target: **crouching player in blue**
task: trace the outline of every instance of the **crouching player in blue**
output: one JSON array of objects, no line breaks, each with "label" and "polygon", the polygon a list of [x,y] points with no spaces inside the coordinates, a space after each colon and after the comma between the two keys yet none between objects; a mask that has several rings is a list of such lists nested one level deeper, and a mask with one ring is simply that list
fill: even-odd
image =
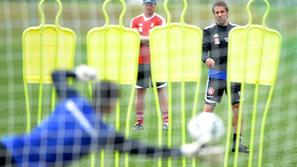
[{"label": "crouching player in blue", "polygon": [[200,152],[201,144],[194,143],[182,145],[180,148],[171,149],[164,147],[158,147],[148,146],[135,140],[126,139],[122,134],[116,132],[113,128],[102,121],[101,115],[110,113],[114,109],[119,92],[118,87],[113,83],[105,81],[94,83],[93,98],[92,104],[74,89],[70,88],[67,83],[67,78],[73,78],[77,80],[88,81],[96,79],[96,73],[94,69],[90,67],[82,65],[77,67],[74,71],[55,71],[52,75],[53,82],[60,100],[52,113],[28,134],[14,136],[10,136],[2,138],[0,144],[0,166],[18,166],[25,167],[58,166],[65,166],[89,153],[98,151],[105,148],[133,154],[143,154],[148,156],[177,157],[183,155],[188,156],[199,155],[196,153]]}]

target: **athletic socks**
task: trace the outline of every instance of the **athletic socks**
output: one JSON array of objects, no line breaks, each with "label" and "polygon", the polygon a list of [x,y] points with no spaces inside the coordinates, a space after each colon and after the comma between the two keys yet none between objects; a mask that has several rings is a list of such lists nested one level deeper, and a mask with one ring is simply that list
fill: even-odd
[{"label": "athletic socks", "polygon": [[[136,112],[136,119],[137,123],[138,123],[142,125],[144,124],[144,114],[141,112]],[[168,112],[164,112],[163,115],[163,123],[168,123]]]},{"label": "athletic socks", "polygon": [[[237,134],[233,134],[233,142],[237,141],[236,140]],[[239,142],[240,144],[242,140],[242,135],[240,133]]]},{"label": "athletic socks", "polygon": [[163,115],[163,123],[168,123],[168,112],[164,112]]},{"label": "athletic socks", "polygon": [[136,120],[139,124],[143,125],[144,121],[143,114],[142,112],[137,112],[136,115]]}]

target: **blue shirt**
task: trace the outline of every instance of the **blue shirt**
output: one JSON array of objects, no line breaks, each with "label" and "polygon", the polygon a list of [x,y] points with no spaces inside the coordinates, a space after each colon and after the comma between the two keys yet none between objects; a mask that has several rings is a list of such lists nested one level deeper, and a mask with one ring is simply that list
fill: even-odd
[{"label": "blue shirt", "polygon": [[180,156],[181,154],[180,149],[170,149],[166,147],[157,148],[152,146],[147,146],[144,144],[134,140],[125,139],[123,135],[116,133],[114,128],[104,123],[101,118],[100,113],[94,111],[92,106],[86,98],[80,96],[77,91],[67,86],[67,77],[75,77],[74,72],[62,71],[55,71],[52,76],[57,93],[61,100],[57,105],[52,113],[35,128],[28,134],[16,136],[11,136],[2,138],[2,142],[10,153],[17,166],[22,167],[31,167],[64,166],[78,159],[87,154],[100,150],[100,148],[108,148],[122,152],[127,152],[133,154],[142,154],[150,156],[157,154],[159,154],[165,157],[172,156]]},{"label": "blue shirt", "polygon": [[57,164],[64,166],[77,159],[93,151],[98,151],[102,145],[106,145],[108,137],[114,135],[115,133],[114,129],[101,121],[100,114],[94,111],[92,107],[86,99],[82,97],[76,96],[61,101],[56,107],[50,116],[46,119],[37,127],[33,129],[31,133],[23,135],[6,137],[2,139],[2,142],[11,153],[18,166],[25,167],[56,166],[54,165]]}]

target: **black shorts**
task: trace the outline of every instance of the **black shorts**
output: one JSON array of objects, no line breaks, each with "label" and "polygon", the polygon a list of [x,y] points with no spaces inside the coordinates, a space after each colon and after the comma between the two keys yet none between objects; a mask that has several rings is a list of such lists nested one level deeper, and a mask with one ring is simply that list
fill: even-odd
[{"label": "black shorts", "polygon": [[[153,86],[151,75],[151,69],[150,64],[139,64],[138,67],[138,72],[136,88],[149,88]],[[166,86],[168,84],[165,82],[157,82],[156,84],[157,88],[161,88]]]},{"label": "black shorts", "polygon": [[0,166],[3,167],[15,167],[15,162],[11,155],[11,154],[1,142],[0,143]]},{"label": "black shorts", "polygon": [[[213,104],[220,103],[221,101],[222,95],[223,97],[224,91],[227,95],[227,81],[218,79],[208,78],[205,95],[205,102],[208,104]],[[238,104],[240,101],[240,92],[241,84],[239,83],[231,83],[231,96],[232,104]]]}]

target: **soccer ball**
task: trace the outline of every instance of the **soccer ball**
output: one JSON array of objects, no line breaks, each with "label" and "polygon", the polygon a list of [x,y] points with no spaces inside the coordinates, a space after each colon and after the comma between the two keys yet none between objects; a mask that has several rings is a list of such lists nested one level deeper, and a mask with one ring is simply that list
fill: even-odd
[{"label": "soccer ball", "polygon": [[225,130],[223,122],[220,117],[214,114],[215,113],[206,112],[202,112],[197,115],[190,120],[187,127],[188,129],[189,134],[192,138],[198,142],[205,144],[210,144],[215,142],[223,136]]}]

